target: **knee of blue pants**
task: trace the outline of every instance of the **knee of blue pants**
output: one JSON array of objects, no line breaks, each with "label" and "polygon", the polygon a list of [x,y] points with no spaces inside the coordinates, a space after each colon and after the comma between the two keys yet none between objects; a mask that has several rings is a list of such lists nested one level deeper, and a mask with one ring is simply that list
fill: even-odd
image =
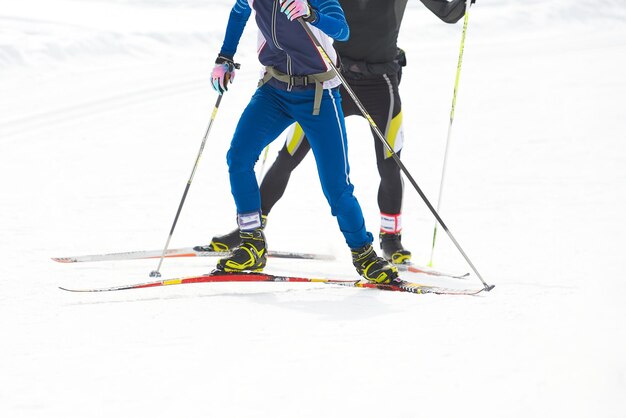
[{"label": "knee of blue pants", "polygon": [[229,173],[254,171],[254,165],[258,159],[258,155],[254,155],[250,150],[243,147],[235,146],[231,145],[231,147],[228,151],[226,156]]}]

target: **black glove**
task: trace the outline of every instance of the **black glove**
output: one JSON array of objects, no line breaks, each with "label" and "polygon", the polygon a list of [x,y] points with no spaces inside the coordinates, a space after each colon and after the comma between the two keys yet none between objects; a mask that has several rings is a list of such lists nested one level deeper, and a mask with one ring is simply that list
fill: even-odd
[{"label": "black glove", "polygon": [[407,64],[406,56],[404,50],[398,47],[397,46],[397,51],[396,56],[394,59],[395,63],[396,62],[402,67],[406,66]]}]

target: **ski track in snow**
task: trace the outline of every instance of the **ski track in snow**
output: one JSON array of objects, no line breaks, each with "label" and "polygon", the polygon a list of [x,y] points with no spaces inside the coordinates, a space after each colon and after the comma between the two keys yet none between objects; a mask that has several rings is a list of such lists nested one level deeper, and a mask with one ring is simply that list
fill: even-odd
[{"label": "ski track in snow", "polygon": [[[306,283],[224,283],[185,285],[97,294],[70,294],[57,287],[99,287],[146,281],[157,260],[61,265],[49,257],[158,248],[163,245],[216,99],[207,79],[222,38],[231,2],[190,0],[23,0],[0,5],[0,187],[2,191],[0,311],[0,417],[167,416],[202,417],[541,417],[620,418],[626,416],[625,314],[622,279],[626,168],[623,66],[626,62],[626,4],[620,0],[583,0],[569,5],[557,0],[478,2],[470,17],[441,215],[488,282],[496,284],[494,292],[471,297],[402,294]],[[409,2],[399,41],[409,56],[401,87],[405,117],[404,162],[432,202],[436,201],[461,25],[443,25],[418,2]],[[234,207],[229,189],[225,156],[237,119],[256,86],[255,34],[250,21],[236,58],[243,65],[221,106],[170,247],[197,245],[234,227]],[[336,254],[335,262],[272,260],[267,272],[347,279],[356,277],[345,245],[321,193],[311,156],[293,174],[287,193],[273,211],[266,231],[271,249]],[[376,232],[378,182],[369,127],[360,117],[347,118],[352,178],[370,230]],[[403,240],[423,265],[429,256],[434,220],[412,189],[405,187]],[[469,268],[440,229],[434,266],[450,271],[466,272]],[[161,271],[167,278],[207,273],[216,259],[166,260]],[[428,284],[481,287],[477,279],[445,280],[416,275],[411,279]],[[282,144],[281,138],[272,145],[268,165]]]},{"label": "ski track in snow", "polygon": [[204,85],[207,80],[199,79],[197,80],[183,81],[173,84],[152,87],[105,97],[83,102],[24,116],[11,120],[0,122],[0,133],[4,139],[38,128],[45,127],[92,115],[99,113],[118,109],[125,106],[142,103],[155,98],[162,98],[178,94],[183,94],[196,91]]}]

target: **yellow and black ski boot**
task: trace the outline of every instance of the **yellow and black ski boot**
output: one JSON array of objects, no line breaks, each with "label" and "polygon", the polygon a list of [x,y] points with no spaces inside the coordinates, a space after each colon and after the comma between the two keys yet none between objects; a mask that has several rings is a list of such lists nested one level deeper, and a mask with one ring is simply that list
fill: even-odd
[{"label": "yellow and black ski boot", "polygon": [[261,272],[266,265],[267,261],[267,253],[266,242],[263,230],[261,228],[250,231],[241,231],[239,235],[241,242],[238,248],[235,248],[230,256],[220,259],[217,264],[216,269],[227,272],[239,272],[244,271]]},{"label": "yellow and black ski boot", "polygon": [[411,252],[404,248],[401,242],[401,233],[392,233],[380,232],[379,237],[380,246],[382,251],[383,257],[395,264],[400,264],[409,263],[411,258]]},{"label": "yellow and black ski boot", "polygon": [[396,283],[400,281],[397,268],[386,260],[378,256],[374,250],[372,245],[370,244],[357,249],[351,249],[352,255],[353,263],[358,273],[367,280],[375,283],[384,284]]}]

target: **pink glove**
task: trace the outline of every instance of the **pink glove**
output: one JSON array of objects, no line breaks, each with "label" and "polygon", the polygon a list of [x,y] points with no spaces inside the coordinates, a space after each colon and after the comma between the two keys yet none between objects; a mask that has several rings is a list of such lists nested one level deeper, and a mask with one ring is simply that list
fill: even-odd
[{"label": "pink glove", "polygon": [[222,56],[218,56],[215,62],[216,64],[213,70],[211,75],[213,88],[221,95],[228,90],[227,87],[228,83],[232,83],[234,79],[235,73],[235,69],[239,67],[239,65],[234,63],[231,59]]},{"label": "pink glove", "polygon": [[307,0],[281,0],[281,12],[285,13],[289,20],[293,21],[300,17],[304,18],[306,21],[311,15],[311,9],[309,5]]}]

